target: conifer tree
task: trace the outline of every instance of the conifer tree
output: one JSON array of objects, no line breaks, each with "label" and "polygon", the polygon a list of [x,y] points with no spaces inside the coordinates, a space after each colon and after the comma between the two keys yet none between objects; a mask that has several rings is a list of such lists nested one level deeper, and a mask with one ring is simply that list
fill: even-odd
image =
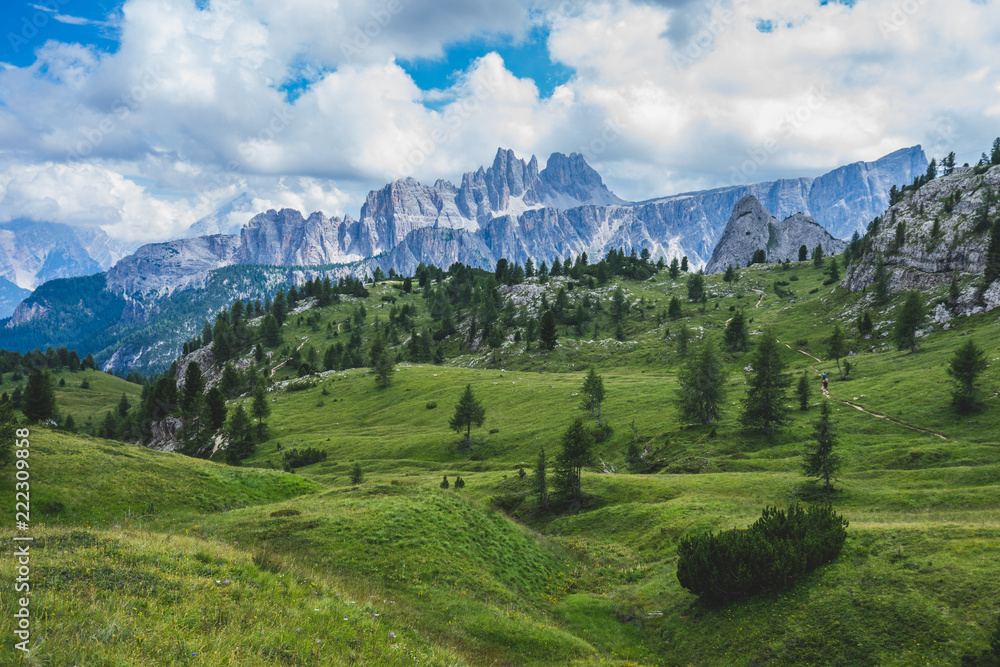
[{"label": "conifer tree", "polygon": [[676,349],[678,356],[682,357],[682,358],[687,356],[691,335],[690,330],[682,323],[676,339]]},{"label": "conifer tree", "polygon": [[890,277],[882,255],[879,251],[876,255],[874,274],[872,283],[876,302],[880,304],[884,303],[889,300]]},{"label": "conifer tree", "polygon": [[807,444],[803,464],[805,475],[823,480],[824,488],[827,492],[835,490],[832,484],[833,476],[840,467],[841,457],[833,455],[833,450],[836,444],[835,434],[830,418],[829,400],[824,400],[821,405],[820,417],[815,429],[815,441]]},{"label": "conifer tree", "polygon": [[371,353],[372,369],[375,375],[375,383],[378,388],[383,389],[388,388],[391,384],[394,365],[387,349],[381,332],[376,334],[372,346]]},{"label": "conifer tree", "polygon": [[556,324],[555,316],[551,310],[546,310],[540,319],[539,328],[539,338],[542,345],[545,349],[550,350],[554,349],[557,343]]},{"label": "conifer tree", "polygon": [[127,416],[130,405],[127,397],[124,391],[121,396],[117,405],[117,413],[120,418],[124,418]]},{"label": "conifer tree", "polygon": [[537,496],[540,509],[547,510],[549,505],[549,498],[547,478],[547,464],[544,447],[542,447],[537,460],[532,481],[533,490]]},{"label": "conifer tree", "polygon": [[821,243],[813,249],[812,256],[814,266],[818,267],[822,267],[824,264],[824,256],[825,258],[824,250]]},{"label": "conifer tree", "polygon": [[480,427],[484,423],[486,411],[481,402],[477,400],[471,388],[471,384],[468,384],[456,407],[455,413],[449,423],[450,427],[457,432],[466,431],[464,444],[466,448],[471,446],[471,430],[472,426]]},{"label": "conifer tree", "polygon": [[274,316],[279,326],[283,324],[287,318],[288,312],[288,305],[286,301],[285,294],[283,290],[279,288],[271,305],[271,312]]},{"label": "conifer tree", "polygon": [[988,365],[985,353],[977,346],[973,340],[969,339],[957,350],[949,362],[946,372],[953,380],[955,384],[952,403],[957,412],[968,412],[974,410],[978,405],[976,383],[978,376],[986,369]]},{"label": "conifer tree", "polygon": [[689,268],[689,264],[687,256],[683,256],[680,265],[680,271],[684,273],[688,272]]},{"label": "conifer tree", "polygon": [[582,469],[593,463],[593,437],[589,430],[584,426],[582,419],[576,419],[563,435],[562,440],[562,449],[556,460],[555,480],[556,486],[563,500],[569,503],[582,501]]},{"label": "conifer tree", "polygon": [[680,269],[678,260],[675,256],[671,261],[668,271],[668,275],[672,280],[676,280],[679,277]]},{"label": "conifer tree", "polygon": [[698,273],[692,274],[688,277],[687,284],[687,291],[689,301],[696,303],[700,301],[704,294],[704,275],[700,270]]},{"label": "conifer tree", "polygon": [[725,383],[728,375],[711,339],[707,337],[692,358],[679,373],[676,403],[684,420],[696,422],[705,425],[709,425],[721,416],[725,395]]},{"label": "conifer tree", "polygon": [[216,431],[224,426],[227,414],[226,398],[217,385],[211,389],[206,393],[205,398],[208,417],[208,425],[211,430]]},{"label": "conifer tree", "polygon": [[806,371],[803,371],[800,375],[796,391],[799,401],[801,411],[805,411],[809,409],[810,389],[810,385],[808,376]]},{"label": "conifer tree", "polygon": [[364,476],[362,468],[359,462],[355,462],[352,468],[351,473],[350,480],[351,484],[355,486],[360,485],[363,481]]},{"label": "conifer tree", "polygon": [[672,296],[670,301],[667,314],[670,319],[675,321],[679,319],[683,316],[681,302],[676,296]]},{"label": "conifer tree", "polygon": [[798,261],[802,262],[808,260],[808,249],[806,245],[802,244],[799,249],[798,254]]},{"label": "conifer tree", "polygon": [[786,364],[780,354],[780,346],[770,329],[764,331],[750,359],[751,372],[747,381],[748,385],[741,422],[745,427],[761,429],[765,434],[770,435],[772,428],[787,423],[786,389],[792,382],[785,372]]},{"label": "conifer tree", "polygon": [[747,327],[747,323],[742,309],[735,312],[735,313],[726,326],[724,333],[724,340],[728,349],[733,352],[742,352],[747,350],[749,346],[749,333]]},{"label": "conifer tree", "polygon": [[727,267],[723,277],[723,280],[731,285],[734,282],[738,279],[738,275],[734,267],[730,263]]},{"label": "conifer tree", "polygon": [[235,465],[252,454],[256,448],[256,444],[253,425],[242,404],[239,404],[233,412],[225,429],[228,442],[226,449],[226,459],[228,463]]},{"label": "conifer tree", "polygon": [[916,333],[923,325],[927,316],[922,296],[918,290],[910,290],[907,294],[902,304],[897,308],[893,332],[893,340],[899,350],[908,349],[912,352],[916,353]]},{"label": "conifer tree", "polygon": [[29,374],[21,401],[21,409],[28,421],[32,423],[51,419],[55,416],[56,404],[51,373],[48,369],[42,371],[34,370]]},{"label": "conifer tree", "polygon": [[588,375],[583,382],[584,408],[590,411],[591,416],[593,416],[596,408],[598,424],[601,425],[601,406],[605,397],[605,393],[602,376],[596,374],[595,368],[591,367]]},{"label": "conifer tree", "polygon": [[257,426],[258,436],[258,440],[263,440],[266,427],[264,419],[270,415],[271,411],[263,381],[262,379],[258,379],[255,383],[251,410],[252,414],[258,421]]},{"label": "conifer tree", "polygon": [[185,372],[184,383],[179,401],[181,410],[185,415],[190,414],[198,397],[200,396],[205,384],[200,367],[195,361],[189,362]]}]

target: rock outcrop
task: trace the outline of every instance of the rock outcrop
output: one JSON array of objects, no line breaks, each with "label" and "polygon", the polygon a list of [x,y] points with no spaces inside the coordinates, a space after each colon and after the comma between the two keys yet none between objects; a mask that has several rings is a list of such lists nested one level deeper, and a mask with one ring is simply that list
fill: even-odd
[{"label": "rock outcrop", "polygon": [[722,236],[705,268],[706,273],[724,272],[729,265],[739,268],[746,266],[757,250],[765,250],[767,262],[798,261],[800,249],[804,244],[810,256],[815,247],[822,246],[825,255],[838,254],[846,248],[847,242],[835,238],[812,218],[799,213],[779,221],[769,213],[753,195],[746,195],[735,206]]},{"label": "rock outcrop", "polygon": [[[1000,166],[995,166],[979,176],[970,169],[956,169],[952,175],[930,181],[914,192],[908,192],[902,200],[887,210],[863,241],[861,256],[849,266],[841,285],[854,292],[863,291],[874,283],[877,258],[881,256],[889,276],[890,291],[917,289],[928,292],[949,285],[954,275],[962,286],[961,297],[950,309],[953,314],[971,314],[1000,307],[1000,280],[983,286],[989,225],[1000,209],[996,202],[1000,191]],[[990,191],[994,202],[985,213],[987,223],[983,225],[984,203]]]}]

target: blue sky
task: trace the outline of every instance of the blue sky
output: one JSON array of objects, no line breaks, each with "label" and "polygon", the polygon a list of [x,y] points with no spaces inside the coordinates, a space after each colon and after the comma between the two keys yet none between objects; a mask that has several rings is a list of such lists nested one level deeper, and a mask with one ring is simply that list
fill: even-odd
[{"label": "blue sky", "polygon": [[900,2],[894,0],[356,0],[336,4],[327,0],[126,0],[115,3],[51,0],[2,4],[0,15],[0,218],[20,217],[99,227],[130,241],[169,238],[245,191],[249,195],[232,220],[278,205],[356,216],[368,192],[399,176],[452,180],[491,161],[499,146],[544,163],[551,152],[581,152],[616,193],[631,201],[742,182],[818,174],[853,161],[872,159],[920,143],[931,157],[957,151],[960,162],[975,162],[1000,130],[1000,1]]}]

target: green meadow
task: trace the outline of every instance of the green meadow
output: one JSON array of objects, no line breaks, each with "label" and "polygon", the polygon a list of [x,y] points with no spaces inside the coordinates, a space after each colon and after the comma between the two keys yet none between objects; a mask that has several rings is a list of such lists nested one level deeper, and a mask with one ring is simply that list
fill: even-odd
[{"label": "green meadow", "polygon": [[[289,364],[273,371],[268,437],[240,468],[192,458],[40,427],[31,430],[33,651],[9,664],[58,665],[748,665],[955,665],[987,648],[1000,611],[1000,373],[1000,311],[929,325],[916,354],[894,350],[886,334],[894,307],[871,308],[876,333],[862,339],[855,325],[862,297],[824,283],[824,273],[810,263],[745,268],[732,286],[707,275],[707,304],[687,304],[685,281],[665,275],[568,291],[572,307],[587,294],[606,303],[619,283],[634,306],[621,341],[601,318],[581,334],[561,327],[558,346],[550,352],[508,339],[497,354],[459,349],[460,332],[447,341],[443,365],[397,362],[389,389],[377,389],[369,369],[324,372],[298,379]],[[750,525],[765,506],[828,501],[851,522],[842,555],[792,583],[788,589],[716,607],[706,606],[677,583],[677,545],[685,535]],[[679,328],[720,339],[726,322],[742,308],[753,334],[772,326],[794,379],[804,372],[812,383],[810,409],[803,412],[789,390],[790,422],[767,437],[738,424],[749,353],[724,353],[729,372],[725,412],[711,427],[682,422],[676,406]],[[595,426],[579,395],[590,366],[602,376],[607,396],[601,413],[612,434],[594,447],[599,464],[583,472],[584,505],[572,510],[541,511],[530,485],[540,448],[554,458],[563,432],[578,417]],[[70,374],[56,395],[61,412],[97,422],[125,394],[138,399],[139,386],[89,370]],[[842,468],[829,499],[802,472],[802,455],[825,399],[831,404]],[[287,349],[324,351],[361,299],[345,299],[337,305],[292,314],[281,332]],[[979,380],[985,406],[971,416],[951,410],[947,361],[970,336],[992,363]],[[468,448],[447,423],[466,384],[487,408]],[[430,323],[421,297],[385,284],[375,286],[365,302],[368,326],[387,312],[386,295],[418,306],[417,328]],[[825,344],[836,321],[847,335],[852,371],[842,382]],[[284,473],[282,453],[307,446],[327,452],[327,460]],[[3,532],[0,578],[13,580],[13,531]],[[683,299],[684,318],[657,322],[673,295]],[[637,474],[625,457],[636,444],[652,472]],[[8,474],[0,486],[13,508],[13,484]],[[4,595],[0,613],[10,620],[15,601]],[[793,296],[774,294],[773,282],[785,281]],[[820,392],[821,372],[830,374],[829,399]],[[351,469],[360,464],[364,482],[351,485]],[[547,285],[550,303],[565,279]]]}]

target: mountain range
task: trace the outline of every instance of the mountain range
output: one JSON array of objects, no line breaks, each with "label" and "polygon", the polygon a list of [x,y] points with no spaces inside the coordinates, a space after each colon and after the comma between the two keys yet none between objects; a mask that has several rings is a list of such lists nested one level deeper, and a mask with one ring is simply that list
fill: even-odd
[{"label": "mountain range", "polygon": [[[285,209],[256,215],[236,234],[214,234],[146,245],[113,263],[114,252],[79,254],[77,275],[108,269],[80,291],[75,284],[35,292],[17,307],[0,338],[12,340],[8,346],[41,345],[38,332],[70,327],[101,351],[99,359],[119,358],[121,332],[93,337],[95,331],[111,331],[107,314],[120,307],[117,324],[132,327],[154,324],[181,301],[196,323],[211,314],[209,303],[259,294],[265,285],[254,285],[247,276],[266,276],[267,287],[317,274],[333,277],[371,275],[376,267],[411,276],[420,262],[446,267],[456,262],[491,269],[500,257],[522,264],[530,257],[538,264],[585,252],[597,258],[611,249],[648,249],[654,260],[687,256],[692,267],[705,267],[737,202],[749,195],[781,219],[797,213],[811,217],[835,236],[848,236],[887,208],[889,187],[907,183],[926,170],[926,157],[919,145],[877,159],[844,166],[817,178],[789,179],[689,193],[631,203],[614,194],[581,154],[552,154],[541,171],[537,159],[521,160],[510,150],[499,149],[491,165],[463,175],[460,186],[441,179],[428,186],[408,177],[369,193],[357,220]],[[206,231],[224,230],[232,216],[224,210],[197,223]],[[149,337],[135,344],[124,367],[138,362],[147,347],[160,349]],[[227,273],[232,282],[215,278],[220,269],[241,266],[271,267],[264,272]],[[205,301],[197,294],[213,284],[213,297]],[[100,318],[89,303],[102,303]],[[14,334],[29,329],[36,332],[30,336]],[[79,297],[74,306],[65,296]],[[229,209],[246,203],[236,200]]]}]

